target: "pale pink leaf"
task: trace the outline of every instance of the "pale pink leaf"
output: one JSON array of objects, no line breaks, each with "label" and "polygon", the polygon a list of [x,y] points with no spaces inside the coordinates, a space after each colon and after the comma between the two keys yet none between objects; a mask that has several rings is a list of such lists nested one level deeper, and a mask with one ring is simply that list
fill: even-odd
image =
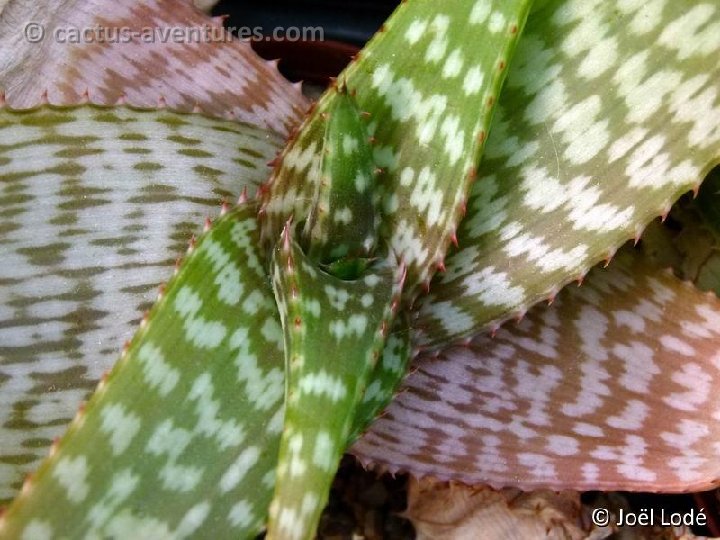
[{"label": "pale pink leaf", "polygon": [[12,108],[31,108],[46,102],[60,106],[88,102],[107,106],[124,100],[129,105],[152,108],[164,105],[186,113],[198,107],[206,113],[218,117],[235,118],[285,134],[297,123],[308,103],[299,90],[279,74],[274,63],[263,60],[252,51],[249,43],[230,38],[219,22],[202,13],[187,0],[151,0],[140,2],[132,0],[63,0],[56,2],[29,0],[10,0],[0,8],[0,93],[4,91],[7,102]]},{"label": "pale pink leaf", "polygon": [[352,450],[365,463],[416,475],[526,489],[628,490],[678,492],[708,489],[720,483],[720,365],[720,302],[714,295],[704,294],[666,272],[659,272],[629,251],[607,269],[594,269],[582,287],[569,286],[560,293],[553,306],[536,306],[521,323],[505,325],[494,338],[480,334],[467,345],[446,349],[437,356],[420,356],[396,399]]}]

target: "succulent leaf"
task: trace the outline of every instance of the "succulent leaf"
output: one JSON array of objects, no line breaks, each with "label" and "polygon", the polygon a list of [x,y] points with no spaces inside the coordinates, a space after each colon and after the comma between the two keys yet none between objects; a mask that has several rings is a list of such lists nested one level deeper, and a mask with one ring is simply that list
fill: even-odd
[{"label": "succulent leaf", "polygon": [[348,438],[348,445],[356,440],[367,428],[371,423],[387,406],[395,395],[408,367],[411,357],[411,333],[405,320],[402,316],[398,316],[393,331],[388,337],[380,359],[369,377],[369,383],[363,395],[362,401],[358,404],[354,416],[352,429]]},{"label": "succulent leaf", "polygon": [[299,120],[308,103],[299,90],[278,74],[275,63],[262,60],[252,51],[249,43],[233,38],[223,29],[221,20],[208,17],[184,0],[149,0],[139,3],[132,0],[88,0],[81,2],[70,0],[10,0],[0,3],[0,94],[14,108],[31,108],[48,102],[55,105],[71,105],[90,102],[99,105],[127,104],[139,107],[160,107],[166,105],[177,111],[190,112],[198,108],[215,117],[238,119],[285,135]]},{"label": "succulent leaf", "polygon": [[[355,410],[363,401],[372,374],[381,361],[381,355],[399,303],[403,272],[381,260],[353,281],[345,281],[322,271],[291,237],[289,224],[273,255],[273,284],[282,322],[285,346],[286,384],[285,418],[277,467],[275,496],[271,505],[268,538],[274,539],[313,538],[321,512],[326,503],[331,483],[355,425]],[[395,373],[396,381],[402,373]]]},{"label": "succulent leaf", "polygon": [[[382,218],[380,234],[408,268],[407,296],[411,299],[420,284],[428,280],[442,263],[444,255],[464,211],[468,188],[473,180],[498,95],[529,9],[530,0],[492,1],[453,0],[441,3],[425,1],[403,2],[380,31],[339,78],[340,83],[355,95],[359,108],[370,115],[369,131],[374,139],[374,160],[382,170],[379,179]],[[297,222],[307,219],[320,178],[320,149],[324,131],[324,117],[338,95],[329,92],[319,102],[297,136],[286,149],[264,197],[263,239],[271,246],[291,214]]]},{"label": "succulent leaf", "polygon": [[320,171],[320,180],[316,185],[311,208],[303,228],[303,242],[307,247],[309,257],[321,264],[336,264],[341,259],[366,259],[373,255],[377,240],[379,194],[374,180],[375,170],[369,138],[353,98],[342,88],[323,118],[327,123],[321,148]]},{"label": "succulent leaf", "polygon": [[422,299],[417,326],[423,331],[419,341],[426,346],[441,346],[449,340],[464,337],[521,313],[540,300],[552,296],[566,283],[584,275],[591,266],[612,255],[628,238],[638,237],[649,221],[668,210],[679,195],[696,186],[720,158],[720,16],[718,3],[650,1],[613,3],[578,0],[543,1],[531,15],[503,90],[477,182],[473,186],[466,217],[458,233],[460,249],[446,260],[447,272],[436,277],[429,296]]},{"label": "succulent leaf", "polygon": [[408,471],[415,475],[527,490],[549,489],[659,491],[672,492],[708,489],[720,483],[720,422],[720,399],[713,389],[720,383],[720,364],[716,344],[720,336],[720,300],[665,272],[658,271],[632,251],[626,251],[607,269],[595,268],[582,286],[563,289],[552,306],[535,306],[519,324],[507,324],[492,338],[479,334],[468,345],[448,348],[435,355],[424,353],[403,383],[401,392],[363,438],[350,450],[364,462],[393,471]]},{"label": "succulent leaf", "polygon": [[[343,206],[335,205],[324,219],[312,213],[355,179],[352,172],[369,168],[367,154],[322,182],[337,164],[322,158],[345,128],[365,138],[355,112],[328,133],[322,117],[350,109],[332,92],[322,100],[280,160],[262,207],[264,248],[272,247],[287,216],[306,221],[312,262],[290,238],[275,251],[275,291],[284,325],[288,406],[282,442],[278,360],[283,348],[250,206],[226,216],[199,244],[123,360],[10,511],[1,534],[53,535],[61,520],[74,530],[121,536],[144,529],[150,535],[188,536],[194,533],[247,536],[260,528],[273,485],[278,443],[281,458],[270,536],[311,536],[343,446],[359,434],[392,392],[410,353],[405,320],[396,325],[382,361],[377,322],[383,318],[386,337],[401,288],[386,262],[356,269],[366,277],[350,281],[322,273],[318,260],[337,272],[334,243],[355,246],[376,228],[372,197],[355,202],[369,205],[356,238],[333,225]],[[420,342],[434,347],[493,325],[555,291],[633,235],[701,177],[719,157],[720,127],[717,5],[623,1],[615,7],[595,2],[553,0],[541,3],[488,144],[489,161],[473,191],[469,217],[458,234],[463,248],[454,254],[419,313]],[[718,476],[717,426],[700,409],[720,410],[708,389],[720,375],[708,341],[720,332],[717,302],[624,257],[620,264],[581,292],[562,292],[559,308],[535,311],[516,329],[504,329],[495,343],[477,335],[467,348],[448,349],[436,361],[425,355],[396,405],[355,448],[364,459],[421,474],[506,485],[679,490],[714,485]],[[529,0],[427,3],[406,2],[342,78],[369,114],[376,163],[380,166],[381,236],[410,271],[409,301],[440,265],[461,218],[505,72],[529,7]],[[303,324],[337,300],[319,282],[347,292],[349,308],[335,326]],[[224,304],[236,279],[248,296],[241,318]],[[348,398],[337,407],[327,407],[326,393],[333,376],[341,379]],[[568,375],[558,372],[558,350],[584,356]],[[365,306],[367,276],[384,275],[375,287],[385,291]],[[159,343],[166,358],[147,369],[147,347]],[[288,127],[253,109],[250,117],[280,131]],[[668,331],[668,313],[682,318],[681,337]],[[351,334],[358,317],[365,317],[368,333]],[[266,377],[266,394],[253,394],[257,377]],[[169,372],[178,374],[172,389],[162,396]],[[356,362],[332,362],[347,349]],[[709,363],[676,360],[697,353]],[[171,496],[152,498],[158,484]],[[653,352],[648,336],[659,336],[660,346]],[[410,46],[420,48],[420,54],[397,54]],[[232,234],[239,223],[245,236]]]},{"label": "succulent leaf", "polygon": [[283,417],[283,333],[258,240],[255,205],[243,205],[223,216],[193,249],[121,359],[71,425],[66,434],[0,521],[0,535],[4,538],[113,537],[183,538],[199,534],[211,538],[251,537],[263,527],[272,492],[279,436]]},{"label": "succulent leaf", "polygon": [[61,434],[80,403],[113,364],[124,342],[131,338],[144,311],[155,301],[158,286],[170,276],[174,262],[205,217],[217,213],[222,198],[234,202],[245,187],[252,194],[267,175],[267,164],[283,141],[273,133],[244,124],[207,118],[202,115],[89,106],[61,108],[47,107],[21,112],[0,107],[0,261],[0,418],[0,500],[13,497],[26,474],[37,467],[53,439]]}]

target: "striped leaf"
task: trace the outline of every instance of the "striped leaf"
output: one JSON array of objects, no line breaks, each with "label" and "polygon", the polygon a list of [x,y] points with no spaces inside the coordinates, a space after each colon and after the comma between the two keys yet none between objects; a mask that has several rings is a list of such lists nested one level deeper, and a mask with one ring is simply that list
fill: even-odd
[{"label": "striped leaf", "polygon": [[284,332],[287,386],[284,425],[277,468],[277,482],[268,525],[268,539],[296,539],[313,538],[321,512],[327,501],[330,486],[353,429],[356,408],[363,400],[373,372],[381,361],[381,355],[398,306],[403,274],[385,263],[378,263],[354,281],[345,281],[321,271],[291,238],[289,226],[274,253],[273,283]]},{"label": "striped leaf", "polygon": [[274,480],[273,474],[283,416],[283,341],[281,325],[259,245],[254,205],[243,205],[220,219],[191,252],[108,378],[104,379],[88,405],[80,410],[69,430],[2,519],[1,534],[7,538],[129,538],[183,538],[200,535],[211,538],[250,538],[263,527]]},{"label": "striped leaf", "polygon": [[518,315],[540,300],[554,295],[565,283],[584,275],[591,266],[613,254],[628,238],[637,237],[649,221],[668,210],[679,194],[696,187],[720,155],[720,62],[720,6],[716,3],[662,0],[607,2],[580,0],[554,0],[540,3],[537,11],[532,13],[499,104],[478,181],[474,184],[466,217],[458,233],[461,249],[447,258],[447,271],[432,284],[432,294],[422,300],[417,326],[422,330],[421,344],[436,347]]},{"label": "striped leaf", "polygon": [[478,335],[468,345],[448,348],[435,355],[425,354],[415,364],[399,395],[351,451],[367,464],[375,464],[392,471],[409,471],[415,475],[457,480],[470,484],[485,483],[498,487],[513,486],[524,490],[551,489],[659,491],[672,492],[705,490],[718,484],[720,471],[720,397],[713,389],[720,384],[720,363],[716,348],[720,335],[720,299],[704,294],[666,272],[658,272],[642,258],[627,250],[607,269],[593,269],[582,288],[569,287],[560,292],[553,305],[535,307],[518,325],[505,325],[494,338]]},{"label": "striped leaf", "polygon": [[[354,94],[360,109],[370,114],[369,130],[375,141],[374,154],[376,164],[383,172],[379,175],[382,219],[380,234],[408,268],[407,296],[411,299],[420,283],[428,281],[442,261],[464,211],[468,188],[473,180],[498,95],[529,9],[530,1],[453,0],[441,3],[417,0],[403,3],[339,79]],[[328,92],[319,102],[297,136],[284,151],[264,199],[263,237],[271,246],[290,214],[297,222],[305,219],[310,210],[316,186],[321,181],[319,152],[324,130],[323,116],[331,107],[337,95]]]},{"label": "striped leaf", "polygon": [[52,439],[60,435],[82,400],[116,359],[123,343],[131,338],[143,313],[155,298],[158,285],[169,277],[175,261],[202,220],[216,212],[223,197],[234,201],[245,187],[252,193],[268,173],[265,164],[281,144],[279,137],[251,126],[184,114],[86,106],[71,108],[46,107],[26,112],[0,109],[0,271],[0,500],[12,497],[26,474],[37,467],[39,457],[45,456]]},{"label": "striped leaf", "polygon": [[276,71],[276,63],[263,61],[251,49],[249,43],[230,38],[223,28],[221,20],[208,17],[194,8],[188,0],[145,0],[139,3],[132,0],[87,0],[80,2],[69,0],[9,0],[0,4],[0,97],[4,96],[10,106],[17,108],[32,108],[47,102],[57,105],[70,105],[88,102],[100,105],[111,105],[121,102],[140,107],[157,107],[164,103],[175,110],[187,112],[199,109],[212,116],[249,122],[284,135],[299,121],[308,104],[297,86],[293,87]]}]

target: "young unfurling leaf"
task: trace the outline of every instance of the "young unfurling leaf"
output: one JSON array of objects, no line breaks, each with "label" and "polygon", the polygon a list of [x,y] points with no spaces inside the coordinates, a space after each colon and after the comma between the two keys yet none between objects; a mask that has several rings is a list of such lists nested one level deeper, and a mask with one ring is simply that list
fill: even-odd
[{"label": "young unfurling leaf", "polygon": [[291,239],[287,229],[276,250],[273,265],[273,283],[282,321],[285,342],[286,382],[285,423],[282,436],[277,470],[275,495],[271,505],[268,539],[312,539],[322,509],[327,501],[330,485],[355,424],[356,409],[363,401],[370,375],[378,364],[397,308],[402,284],[402,274],[384,261],[377,263],[356,280],[346,281],[321,271]]},{"label": "young unfurling leaf", "polygon": [[[295,539],[312,538],[337,467],[349,440],[391,395],[403,372],[388,370],[383,366],[398,355],[397,364],[404,366],[408,353],[408,339],[395,336],[388,355],[382,353],[398,307],[405,271],[392,265],[392,257],[372,261],[376,247],[379,199],[374,181],[373,160],[364,125],[352,98],[342,89],[325,116],[326,125],[321,152],[321,181],[317,184],[312,207],[303,228],[304,249],[293,240],[291,222],[287,224],[274,251],[272,268],[274,289],[284,331],[286,387],[285,419],[277,468],[275,497],[270,507],[269,539]],[[374,384],[372,395],[366,400],[366,392],[370,383]],[[376,373],[380,376],[377,385],[370,377]]]},{"label": "young unfurling leaf", "polygon": [[337,96],[324,117],[326,123],[320,162],[320,181],[316,184],[312,208],[304,225],[303,238],[310,258],[324,265],[328,265],[332,274],[357,277],[365,265],[362,261],[372,256],[376,245],[379,221],[378,206],[380,197],[375,180],[376,173],[368,134],[355,102],[344,87],[337,92]]}]

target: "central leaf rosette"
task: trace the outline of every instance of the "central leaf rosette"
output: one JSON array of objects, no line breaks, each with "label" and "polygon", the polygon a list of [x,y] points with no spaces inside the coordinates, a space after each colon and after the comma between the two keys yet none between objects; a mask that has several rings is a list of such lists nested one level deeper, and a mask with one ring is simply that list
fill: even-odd
[{"label": "central leaf rosette", "polygon": [[[399,305],[405,269],[393,264],[391,255],[375,257],[378,246],[378,193],[374,181],[375,169],[365,127],[352,98],[342,89],[322,117],[326,124],[321,152],[320,180],[316,184],[311,211],[301,227],[301,244],[294,240],[292,223],[288,222],[273,253],[272,266],[273,286],[284,332],[286,386],[284,427],[282,432],[274,498],[270,508],[268,538],[311,538],[327,500],[331,483],[345,449],[355,434],[376,415],[393,393],[409,357],[408,332],[396,333],[392,344],[385,353],[389,358],[381,360]],[[370,382],[383,388],[366,399]],[[403,369],[387,370],[382,364],[400,365]]]}]

